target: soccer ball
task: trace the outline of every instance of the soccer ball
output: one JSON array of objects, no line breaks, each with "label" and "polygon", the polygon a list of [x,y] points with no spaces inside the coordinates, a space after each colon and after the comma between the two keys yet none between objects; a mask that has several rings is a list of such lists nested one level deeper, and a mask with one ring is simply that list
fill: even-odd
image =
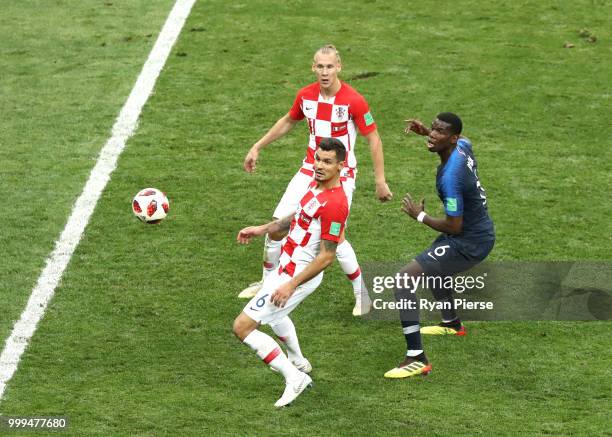
[{"label": "soccer ball", "polygon": [[154,224],[158,223],[165,218],[169,210],[169,201],[165,194],[159,190],[154,188],[145,188],[136,194],[132,202],[132,209],[137,218],[148,224]]}]

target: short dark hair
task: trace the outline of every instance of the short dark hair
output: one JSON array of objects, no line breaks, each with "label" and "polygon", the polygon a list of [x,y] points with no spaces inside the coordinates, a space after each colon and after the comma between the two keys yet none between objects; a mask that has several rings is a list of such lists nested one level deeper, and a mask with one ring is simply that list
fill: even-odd
[{"label": "short dark hair", "polygon": [[343,143],[339,139],[335,138],[323,138],[319,143],[318,147],[324,151],[334,151],[336,158],[338,162],[345,161],[346,157],[346,149]]},{"label": "short dark hair", "polygon": [[456,134],[457,135],[461,134],[462,130],[462,122],[460,118],[456,114],[449,112],[442,112],[435,117],[439,120],[449,124],[451,126],[451,130],[452,134]]}]

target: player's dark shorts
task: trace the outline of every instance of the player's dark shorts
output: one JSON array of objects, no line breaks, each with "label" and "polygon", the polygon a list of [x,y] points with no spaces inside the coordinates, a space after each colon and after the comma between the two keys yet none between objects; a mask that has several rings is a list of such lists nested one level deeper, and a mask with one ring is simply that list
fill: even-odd
[{"label": "player's dark shorts", "polygon": [[451,275],[468,270],[479,263],[484,260],[491,251],[494,245],[494,240],[476,241],[466,240],[458,238],[452,238],[445,234],[441,234],[432,244],[430,247],[418,255],[415,259],[423,269],[426,276],[442,276]]}]

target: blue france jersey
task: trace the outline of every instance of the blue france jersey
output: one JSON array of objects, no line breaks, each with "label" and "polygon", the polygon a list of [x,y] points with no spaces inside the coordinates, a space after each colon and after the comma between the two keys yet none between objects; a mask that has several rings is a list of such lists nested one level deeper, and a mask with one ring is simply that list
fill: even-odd
[{"label": "blue france jersey", "polygon": [[479,180],[477,172],[477,164],[472,150],[472,146],[468,139],[461,137],[446,163],[438,167],[436,182],[436,187],[440,198],[444,204],[445,211],[448,216],[463,216],[463,225],[461,234],[450,237],[462,238],[473,241],[487,241],[495,239],[494,225],[488,213],[486,194]]}]

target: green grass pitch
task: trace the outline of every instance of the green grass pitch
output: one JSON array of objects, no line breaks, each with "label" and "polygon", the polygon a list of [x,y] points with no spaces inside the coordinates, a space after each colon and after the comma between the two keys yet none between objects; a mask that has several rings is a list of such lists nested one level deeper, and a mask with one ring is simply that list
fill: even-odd
[{"label": "green grass pitch", "polygon": [[[403,119],[415,116],[427,121],[443,109],[462,115],[466,135],[472,139],[499,239],[490,260],[541,261],[610,260],[612,243],[610,188],[612,145],[609,132],[612,65],[611,3],[604,0],[487,2],[480,0],[445,2],[360,1],[351,2],[261,1],[230,2],[217,0],[197,2],[143,112],[137,132],[127,146],[46,313],[0,403],[2,415],[65,415],[71,419],[67,435],[400,435],[603,435],[610,432],[611,322],[501,322],[469,324],[470,336],[464,339],[426,338],[424,343],[435,370],[426,378],[391,382],[381,377],[405,352],[399,323],[357,320],[351,316],[352,292],[336,264],[329,270],[322,286],[297,309],[294,318],[304,351],[313,364],[315,387],[289,408],[276,412],[272,406],[283,390],[282,378],[266,369],[248,348],[233,338],[230,324],[245,304],[234,295],[260,275],[261,243],[240,247],[234,242],[238,228],[266,220],[304,155],[306,125],[262,152],[257,173],[249,176],[241,168],[246,151],[289,107],[297,90],[314,79],[309,67],[314,49],[333,41],[343,56],[342,77],[367,97],[384,143],[387,180],[396,198],[386,205],[375,201],[372,168],[365,141],[358,142],[359,175],[348,234],[361,262],[411,260],[436,234],[399,213],[399,200],[405,192],[427,199],[430,212],[441,214],[435,192],[435,157],[427,153],[420,139],[403,135]],[[0,339],[5,340],[20,314],[47,258],[171,7],[172,0],[7,1],[0,15],[2,122],[0,133],[0,185],[3,191],[0,278]],[[164,189],[171,199],[171,214],[160,226],[144,226],[130,212],[131,197],[148,185]],[[594,42],[579,34],[582,28],[597,36]]]}]

